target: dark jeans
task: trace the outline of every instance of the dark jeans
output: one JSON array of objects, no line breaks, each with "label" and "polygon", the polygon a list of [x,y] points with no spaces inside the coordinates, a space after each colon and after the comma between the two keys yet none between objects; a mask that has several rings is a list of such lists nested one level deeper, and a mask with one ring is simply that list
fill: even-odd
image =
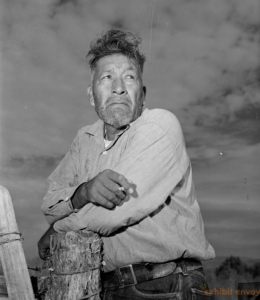
[{"label": "dark jeans", "polygon": [[121,299],[130,300],[144,300],[142,299],[151,300],[197,300],[211,300],[213,296],[209,295],[205,290],[210,290],[205,280],[205,277],[201,267],[201,270],[196,270],[188,271],[189,274],[185,275],[181,273],[175,274],[145,282],[139,283],[137,285],[114,290],[105,290],[103,296],[102,300],[123,300]]}]

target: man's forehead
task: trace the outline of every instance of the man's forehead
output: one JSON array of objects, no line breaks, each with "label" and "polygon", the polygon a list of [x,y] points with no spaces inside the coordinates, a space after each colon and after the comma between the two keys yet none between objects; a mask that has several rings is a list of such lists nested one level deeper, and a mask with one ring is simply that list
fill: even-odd
[{"label": "man's forehead", "polygon": [[127,56],[120,54],[114,54],[112,55],[106,56],[102,58],[97,62],[97,66],[96,67],[99,71],[103,71],[108,69],[119,68],[127,69],[138,70],[138,66],[134,59],[128,58]]}]

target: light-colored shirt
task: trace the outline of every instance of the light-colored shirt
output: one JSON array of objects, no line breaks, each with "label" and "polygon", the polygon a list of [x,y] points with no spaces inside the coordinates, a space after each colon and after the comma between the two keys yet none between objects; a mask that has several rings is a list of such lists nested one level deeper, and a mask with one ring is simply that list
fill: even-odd
[{"label": "light-colored shirt", "polygon": [[[176,117],[168,111],[160,109],[149,110],[145,109],[141,116],[117,136],[115,140],[106,148],[104,144],[103,129],[104,123],[100,120],[92,125],[81,129],[71,146],[70,150],[49,178],[49,188],[43,202],[42,209],[49,223],[55,222],[54,229],[59,232],[74,231],[85,228],[100,234],[102,238],[104,250],[105,272],[110,271],[120,266],[144,262],[151,262],[156,263],[170,261],[181,257],[207,260],[215,257],[214,250],[205,237],[203,222],[196,196],[192,178],[192,168],[186,151],[185,144],[181,127]],[[134,191],[127,202],[111,210],[90,203],[86,205],[77,212],[73,212],[69,200],[79,185],[90,180],[105,169],[110,169],[123,175],[132,182]]]}]

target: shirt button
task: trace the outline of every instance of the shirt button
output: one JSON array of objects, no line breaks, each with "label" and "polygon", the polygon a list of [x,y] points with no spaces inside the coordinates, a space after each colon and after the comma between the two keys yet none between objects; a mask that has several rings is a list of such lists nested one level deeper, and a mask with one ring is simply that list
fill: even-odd
[{"label": "shirt button", "polygon": [[103,155],[106,155],[107,153],[107,151],[105,151],[104,150]]}]

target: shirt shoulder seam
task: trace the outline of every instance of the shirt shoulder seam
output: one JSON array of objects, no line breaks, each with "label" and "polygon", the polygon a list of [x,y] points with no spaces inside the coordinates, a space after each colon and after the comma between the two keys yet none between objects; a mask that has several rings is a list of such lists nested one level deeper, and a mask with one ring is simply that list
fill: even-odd
[{"label": "shirt shoulder seam", "polygon": [[[141,125],[154,124],[155,124],[160,128],[163,133],[167,138],[172,147],[177,158],[178,165],[178,169],[182,175],[183,177],[183,173],[181,172],[180,163],[180,159],[177,153],[177,151],[176,147],[171,141],[167,133],[167,130],[161,126],[162,125],[158,124],[159,123],[152,120],[148,120],[150,121],[144,122],[145,123],[139,125],[143,126]],[[138,130],[138,127],[137,128]]]}]

